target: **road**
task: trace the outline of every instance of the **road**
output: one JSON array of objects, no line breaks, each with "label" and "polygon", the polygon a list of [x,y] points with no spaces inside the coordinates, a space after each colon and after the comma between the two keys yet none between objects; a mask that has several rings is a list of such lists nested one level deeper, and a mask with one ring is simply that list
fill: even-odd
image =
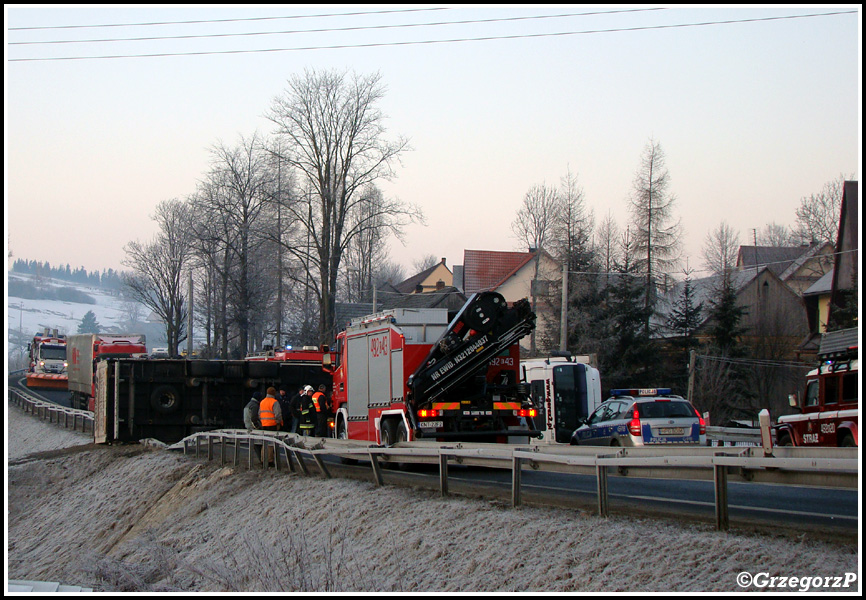
[{"label": "road", "polygon": [[[856,538],[859,530],[859,506],[857,490],[800,487],[728,481],[729,517],[732,525],[772,531],[786,529],[821,538],[844,536]],[[608,485],[611,513],[674,518],[709,523],[714,521],[714,490],[712,481],[653,479],[619,476],[611,472],[608,479]],[[594,476],[545,472],[525,469],[522,474],[522,499],[525,504],[562,506],[594,512],[597,506],[596,480]],[[449,492],[480,496],[510,502],[511,486],[511,471],[449,464]],[[416,464],[410,471],[385,470],[385,483],[439,490],[438,467]],[[356,466],[344,465],[334,458],[328,461],[328,469],[334,475],[366,480],[373,479],[369,463],[362,462]],[[39,394],[48,400],[69,407],[69,393],[64,391],[39,390]],[[10,386],[18,383],[10,377]]]}]

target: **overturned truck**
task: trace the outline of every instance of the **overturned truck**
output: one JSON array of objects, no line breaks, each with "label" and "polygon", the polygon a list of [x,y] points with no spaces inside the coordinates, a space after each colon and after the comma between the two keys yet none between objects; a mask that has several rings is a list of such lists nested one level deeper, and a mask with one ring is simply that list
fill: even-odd
[{"label": "overturned truck", "polygon": [[168,443],[176,442],[195,432],[227,428],[243,428],[243,407],[255,391],[264,391],[269,387],[284,387],[291,394],[304,384],[314,385],[330,381],[321,366],[321,353],[313,353],[310,357],[289,361],[272,361],[169,359],[116,358],[99,361],[96,372],[94,418],[94,439],[96,443],[125,442],[153,438]]}]

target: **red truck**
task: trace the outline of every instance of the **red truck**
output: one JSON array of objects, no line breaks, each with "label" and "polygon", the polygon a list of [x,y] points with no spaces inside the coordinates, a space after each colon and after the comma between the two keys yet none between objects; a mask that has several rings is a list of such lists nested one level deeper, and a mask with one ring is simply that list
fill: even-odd
[{"label": "red truck", "polygon": [[72,408],[94,411],[96,365],[99,361],[109,358],[128,358],[134,355],[143,355],[147,353],[145,336],[141,334],[79,334],[68,336],[67,341],[68,371],[68,386],[71,393]]},{"label": "red truck", "polygon": [[533,437],[540,434],[533,422],[536,412],[528,393],[528,386],[519,384],[520,359],[518,341],[534,329],[535,317],[527,301],[522,300],[509,307],[501,295],[494,292],[482,292],[472,296],[452,320],[446,309],[393,309],[355,320],[337,336],[337,351],[325,356],[324,364],[332,373],[335,436],[339,438],[374,441],[383,445],[419,439],[444,440],[505,441],[512,436]]},{"label": "red truck", "polygon": [[859,373],[857,328],[824,333],[819,351],[820,366],[807,374],[805,392],[802,398],[795,394],[790,397],[791,405],[799,410],[797,414],[780,416],[775,427],[776,443],[781,446],[858,446],[859,398],[858,377]]}]

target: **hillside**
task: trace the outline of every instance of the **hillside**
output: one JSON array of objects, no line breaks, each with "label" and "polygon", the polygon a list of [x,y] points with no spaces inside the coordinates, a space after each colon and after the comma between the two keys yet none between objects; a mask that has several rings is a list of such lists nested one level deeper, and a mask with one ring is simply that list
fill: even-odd
[{"label": "hillside", "polygon": [[8,406],[8,578],[57,581],[93,587],[95,591],[470,592],[730,592],[745,591],[736,582],[740,572],[778,576],[840,577],[858,570],[857,548],[850,546],[713,531],[710,527],[619,517],[605,519],[572,510],[507,507],[490,502],[391,487],[377,488],[371,483],[223,467],[164,450],[148,450],[137,445],[93,446],[84,435],[59,429]]},{"label": "hillside", "polygon": [[148,348],[164,345],[164,329],[161,324],[145,322],[151,312],[148,308],[138,303],[125,300],[103,288],[72,283],[68,281],[36,277],[7,271],[8,288],[7,309],[8,347],[12,359],[16,351],[21,353],[34,334],[47,328],[63,334],[75,334],[82,319],[88,311],[93,311],[104,333],[144,333],[147,337]]}]

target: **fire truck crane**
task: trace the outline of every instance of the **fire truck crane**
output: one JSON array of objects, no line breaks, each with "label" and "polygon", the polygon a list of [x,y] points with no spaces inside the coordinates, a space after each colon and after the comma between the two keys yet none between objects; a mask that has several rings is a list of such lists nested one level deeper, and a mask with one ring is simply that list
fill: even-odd
[{"label": "fire truck crane", "polygon": [[538,436],[532,419],[536,414],[524,386],[519,386],[519,340],[530,333],[535,325],[535,316],[526,300],[520,300],[509,308],[503,296],[494,292],[482,292],[473,295],[449,323],[446,309],[394,309],[353,321],[337,338],[336,360],[332,365],[330,355],[325,356],[325,364],[333,373],[333,399],[336,437],[374,441],[384,444],[418,439],[504,441],[513,436]]}]

